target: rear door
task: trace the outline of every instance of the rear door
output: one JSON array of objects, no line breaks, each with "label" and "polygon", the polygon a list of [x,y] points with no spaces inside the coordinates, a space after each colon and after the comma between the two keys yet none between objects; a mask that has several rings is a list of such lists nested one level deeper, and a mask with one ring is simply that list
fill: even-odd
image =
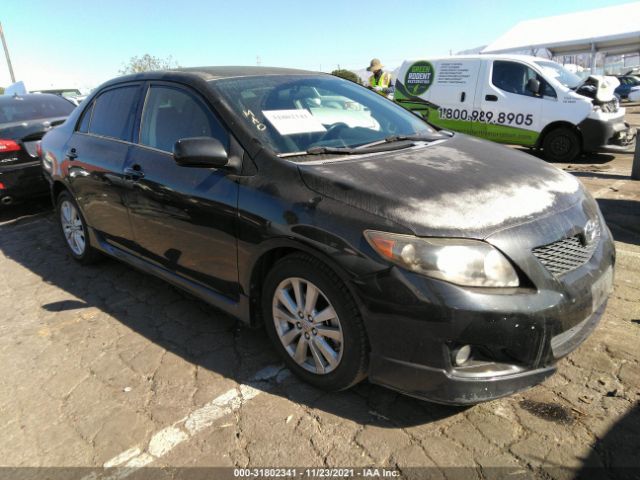
[{"label": "rear door", "polygon": [[183,85],[166,82],[150,82],[142,115],[138,144],[134,147],[126,168],[128,172],[128,201],[138,253],[159,266],[190,280],[198,282],[228,297],[237,297],[238,289],[236,228],[238,185],[224,170],[178,166],[172,154],[175,142],[182,138],[207,136],[217,138],[229,150],[229,134],[205,100],[195,91]]},{"label": "rear door", "polygon": [[123,169],[132,146],[135,121],[140,105],[142,83],[130,83],[111,87],[102,92],[86,107],[66,148],[65,168],[66,176],[88,224],[96,230],[107,242],[126,247],[131,243],[132,231],[127,208],[124,201],[125,186]]},{"label": "rear door", "polygon": [[545,81],[533,69],[524,63],[512,60],[495,60],[485,62],[483,76],[483,81],[478,84],[475,103],[474,124],[473,134],[486,139],[502,143],[525,145],[535,145],[541,128],[542,96],[535,95],[527,90],[527,84],[530,78],[536,78],[542,82]]}]

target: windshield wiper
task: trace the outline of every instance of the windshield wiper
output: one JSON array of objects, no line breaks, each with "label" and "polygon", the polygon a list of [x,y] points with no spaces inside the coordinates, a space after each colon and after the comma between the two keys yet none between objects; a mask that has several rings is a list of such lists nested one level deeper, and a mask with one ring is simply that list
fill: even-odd
[{"label": "windshield wiper", "polygon": [[[381,140],[374,142],[362,145],[356,148],[360,149],[372,147],[402,141],[420,141],[429,142],[433,141],[440,140],[447,137],[443,133],[437,132],[429,132],[427,133],[416,134],[410,135],[395,135],[389,136]],[[449,137],[453,135],[446,131]]]},{"label": "windshield wiper", "polygon": [[427,132],[429,133],[424,133],[408,135],[395,135],[387,137],[383,140],[387,143],[401,141],[422,141],[429,142],[444,139],[453,135],[448,132],[445,133],[441,132]]},{"label": "windshield wiper", "polygon": [[370,153],[374,153],[398,150],[411,147],[414,144],[408,140],[407,142],[390,144],[387,142],[377,143],[373,145],[365,145],[357,147],[336,147],[318,146],[309,148],[306,153],[310,155],[330,154],[353,155],[358,155]]},{"label": "windshield wiper", "polygon": [[312,147],[307,150],[306,153],[311,155],[330,154],[340,154],[349,155],[355,153],[353,148],[347,147],[335,147],[319,146],[315,146],[317,147]]}]

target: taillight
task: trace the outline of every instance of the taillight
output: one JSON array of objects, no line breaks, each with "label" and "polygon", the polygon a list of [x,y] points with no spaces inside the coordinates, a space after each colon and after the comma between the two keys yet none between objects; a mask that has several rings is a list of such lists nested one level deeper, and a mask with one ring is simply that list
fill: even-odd
[{"label": "taillight", "polygon": [[5,188],[4,184],[1,182],[0,183],[0,190],[4,190]]},{"label": "taillight", "polygon": [[42,146],[41,141],[38,141],[36,145],[36,151],[38,158],[42,158]]},{"label": "taillight", "polygon": [[18,151],[22,148],[21,147],[18,143],[13,140],[0,139],[0,153],[10,152],[14,151]]}]

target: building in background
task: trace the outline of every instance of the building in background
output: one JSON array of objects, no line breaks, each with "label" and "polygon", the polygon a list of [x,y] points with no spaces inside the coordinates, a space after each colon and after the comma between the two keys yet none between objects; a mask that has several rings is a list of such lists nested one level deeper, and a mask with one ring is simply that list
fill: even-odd
[{"label": "building in background", "polygon": [[493,42],[482,49],[480,53],[520,53],[551,58],[563,64],[575,65],[575,71],[596,74],[621,74],[640,64],[640,2],[626,4],[562,15],[529,20],[520,22]]}]

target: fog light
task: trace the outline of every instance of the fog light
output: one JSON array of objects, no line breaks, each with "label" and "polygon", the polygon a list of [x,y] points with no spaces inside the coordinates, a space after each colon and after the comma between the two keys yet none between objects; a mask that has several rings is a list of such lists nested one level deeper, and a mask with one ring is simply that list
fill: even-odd
[{"label": "fog light", "polygon": [[455,366],[460,366],[464,364],[470,358],[471,354],[471,345],[465,345],[460,347],[453,351],[453,357]]}]

